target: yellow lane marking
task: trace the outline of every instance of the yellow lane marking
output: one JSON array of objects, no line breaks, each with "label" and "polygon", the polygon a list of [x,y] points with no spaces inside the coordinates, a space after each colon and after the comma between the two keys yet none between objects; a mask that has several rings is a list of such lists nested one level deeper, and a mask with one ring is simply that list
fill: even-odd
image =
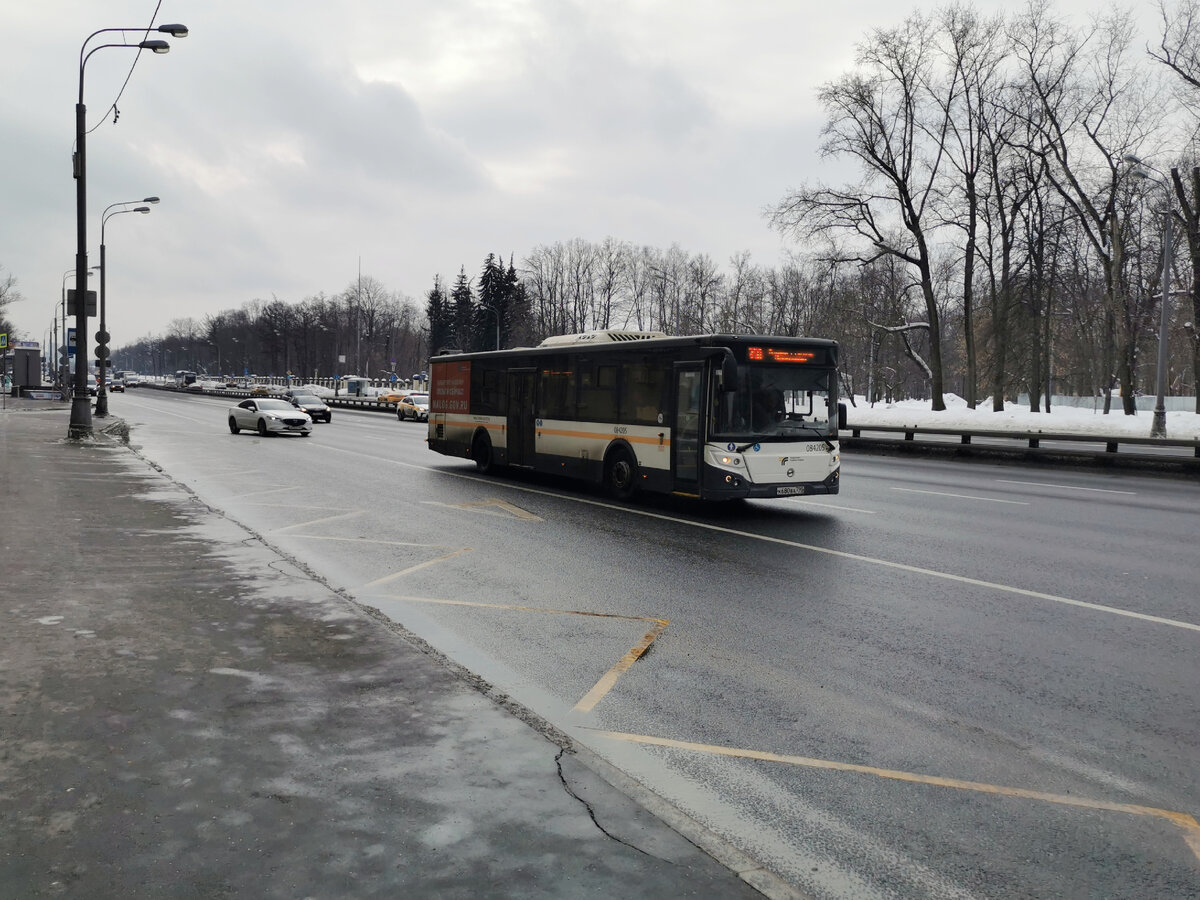
[{"label": "yellow lane marking", "polygon": [[1200,824],[1194,816],[1179,812],[1134,804],[1119,803],[1053,793],[929,775],[836,761],[690,742],[652,736],[587,729],[597,736],[623,742],[651,745],[714,755],[757,760],[811,768],[860,773],[888,779],[982,793],[1042,801],[1060,805],[1164,819],[1181,828],[1186,842],[1200,861]]},{"label": "yellow lane marking", "polygon": [[285,526],[274,530],[270,533],[276,534],[291,530],[341,519],[348,518],[364,514],[366,511],[361,509],[349,512]]},{"label": "yellow lane marking", "polygon": [[310,504],[283,504],[259,502],[252,501],[251,505],[259,507],[286,509],[330,510],[345,510],[345,507],[337,507],[317,506]]},{"label": "yellow lane marking", "polygon": [[297,534],[289,537],[300,538],[305,538],[328,541],[374,544],[402,547],[421,547],[435,549],[452,549],[447,545],[421,543],[415,542],[394,541],[378,539],[349,537],[340,537],[312,534]]},{"label": "yellow lane marking", "polygon": [[574,707],[572,711],[590,712],[605,695],[612,690],[619,678],[645,653],[656,638],[664,631],[668,624],[667,620],[656,620],[652,628],[643,637],[642,641],[628,652],[617,664],[612,667]]},{"label": "yellow lane marking", "polygon": [[586,611],[539,608],[509,604],[497,604],[473,601],[441,599],[410,596],[389,595],[390,599],[412,602],[454,606],[462,606],[563,615],[573,615],[653,623],[651,629],[643,637],[642,641],[621,658],[574,707],[574,711],[591,711],[604,696],[612,690],[620,676],[631,667],[635,661],[645,654],[653,642],[669,626],[669,620],[663,619]]},{"label": "yellow lane marking", "polygon": [[482,513],[498,515],[487,507],[496,507],[512,516],[530,521],[544,521],[541,517],[498,498],[494,498],[482,501],[458,503],[443,503],[435,501],[421,501],[427,505],[433,505]]},{"label": "yellow lane marking", "polygon": [[[1141,613],[1121,608],[1094,603],[945,572],[796,541],[668,515],[634,507],[624,506],[583,497],[511,483],[505,485],[510,490],[549,497],[561,501],[613,510],[622,513],[793,548],[920,575],[1100,612],[1200,632],[1200,624]],[[408,468],[432,472],[439,475],[494,486],[493,479],[450,469],[400,461],[336,447],[325,447],[326,452],[337,452],[374,459]]]},{"label": "yellow lane marking", "polygon": [[238,492],[238,497],[243,499],[250,497],[287,491],[297,490],[299,486],[286,486],[269,489],[265,489],[257,491],[243,492]]},{"label": "yellow lane marking", "polygon": [[365,584],[363,588],[373,588],[387,583],[428,566],[447,560],[472,550],[473,548],[467,547],[458,549],[452,552],[414,565]]}]

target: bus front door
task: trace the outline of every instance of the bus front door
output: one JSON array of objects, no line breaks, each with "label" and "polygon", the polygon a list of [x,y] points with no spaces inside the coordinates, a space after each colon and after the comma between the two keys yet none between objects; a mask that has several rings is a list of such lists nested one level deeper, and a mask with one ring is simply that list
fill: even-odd
[{"label": "bus front door", "polygon": [[700,432],[702,407],[701,402],[703,379],[703,367],[694,363],[677,364],[675,371],[675,410],[671,446],[674,491],[695,494],[699,492],[700,455],[701,447]]},{"label": "bus front door", "polygon": [[507,372],[507,394],[506,461],[508,465],[519,466],[528,466],[533,465],[534,432],[533,397],[536,369],[516,370]]}]

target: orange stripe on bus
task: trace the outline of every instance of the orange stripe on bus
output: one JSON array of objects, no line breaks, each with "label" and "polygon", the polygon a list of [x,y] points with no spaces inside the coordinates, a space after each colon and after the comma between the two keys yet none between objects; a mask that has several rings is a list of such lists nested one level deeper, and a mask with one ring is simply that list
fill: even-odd
[{"label": "orange stripe on bus", "polygon": [[671,441],[664,436],[661,440],[657,437],[622,434],[611,434],[541,428],[537,430],[539,436],[569,437],[578,439],[607,440],[623,439],[631,443],[638,443],[659,446],[670,446]]}]

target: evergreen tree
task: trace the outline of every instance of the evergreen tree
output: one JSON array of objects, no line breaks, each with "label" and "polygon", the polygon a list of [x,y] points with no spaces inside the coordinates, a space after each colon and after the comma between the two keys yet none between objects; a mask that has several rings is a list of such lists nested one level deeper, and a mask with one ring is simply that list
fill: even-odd
[{"label": "evergreen tree", "polygon": [[504,326],[506,319],[506,290],[504,269],[501,261],[493,254],[489,253],[487,257],[480,277],[476,323],[476,334],[478,338],[478,345],[473,349],[499,349],[504,345],[502,341]]},{"label": "evergreen tree", "polygon": [[462,267],[450,295],[453,334],[450,342],[459,350],[474,350],[474,300],[470,282],[465,273],[465,267]]},{"label": "evergreen tree", "polygon": [[502,330],[503,346],[513,346],[519,344],[528,344],[533,342],[529,333],[530,313],[530,305],[524,284],[517,272],[511,254],[510,263],[504,278],[505,312]]},{"label": "evergreen tree", "polygon": [[431,356],[435,355],[441,350],[450,346],[453,342],[453,318],[448,299],[440,281],[440,276],[435,276],[434,285],[427,294],[426,313],[430,328],[429,351]]}]

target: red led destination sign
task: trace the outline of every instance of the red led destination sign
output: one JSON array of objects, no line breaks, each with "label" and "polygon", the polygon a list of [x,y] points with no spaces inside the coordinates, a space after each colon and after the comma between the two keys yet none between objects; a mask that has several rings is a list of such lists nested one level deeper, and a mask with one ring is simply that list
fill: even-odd
[{"label": "red led destination sign", "polygon": [[774,362],[803,364],[812,362],[816,355],[811,351],[788,350],[766,347],[751,346],[747,348],[748,360],[752,362],[761,362],[769,360]]}]

